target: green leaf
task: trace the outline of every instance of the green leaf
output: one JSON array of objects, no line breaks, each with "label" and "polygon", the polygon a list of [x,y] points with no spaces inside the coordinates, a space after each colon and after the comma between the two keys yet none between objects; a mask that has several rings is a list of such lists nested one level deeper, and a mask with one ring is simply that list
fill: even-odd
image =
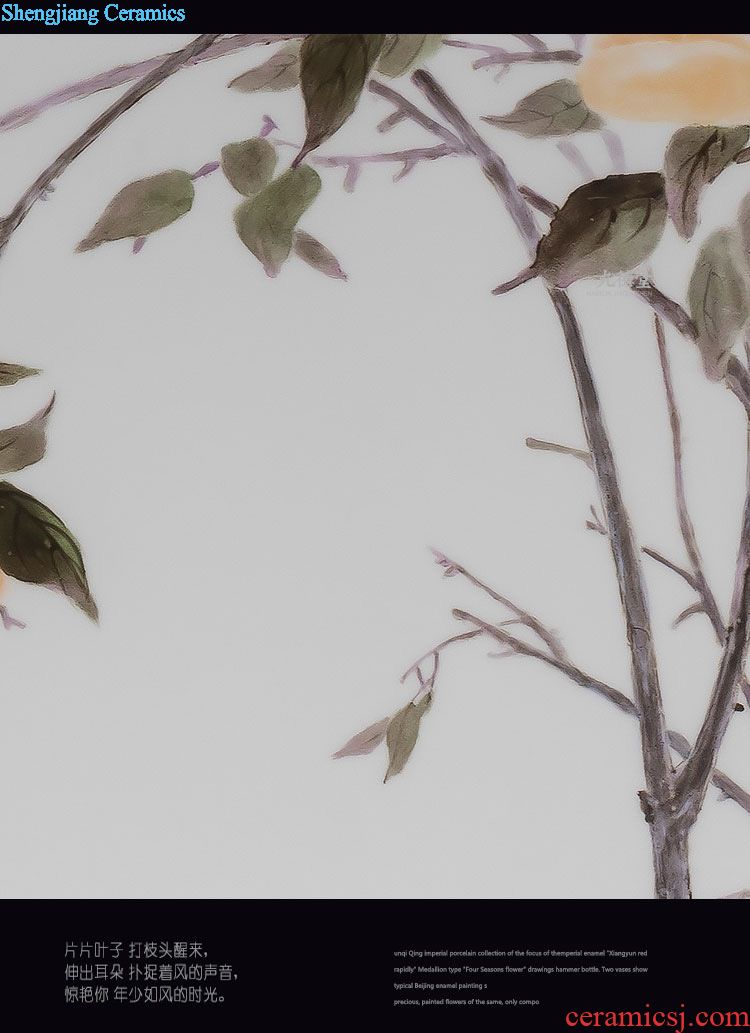
[{"label": "green leaf", "polygon": [[690,282],[688,294],[690,314],[698,330],[698,343],[707,377],[717,380],[724,376],[732,349],[750,316],[750,286],[748,282],[748,266],[738,231],[731,229],[720,229],[709,236],[700,250]]},{"label": "green leaf", "polygon": [[173,170],[131,183],[122,189],[110,202],[102,215],[88,235],[75,249],[79,252],[87,251],[109,241],[146,236],[172,223],[191,209],[194,197],[194,187],[190,175],[183,171]]},{"label": "green leaf", "polygon": [[246,196],[254,195],[269,183],[273,176],[278,159],[275,149],[265,138],[254,138],[245,141],[225,145],[221,151],[221,167],[227,179],[238,192]]},{"label": "green leaf", "polygon": [[510,113],[503,115],[486,116],[482,120],[496,126],[515,131],[526,137],[547,137],[564,136],[579,132],[597,130],[603,126],[602,119],[588,108],[576,83],[567,79],[561,79],[547,85],[523,98]]},{"label": "green leaf", "polygon": [[229,83],[229,88],[248,93],[266,90],[277,92],[295,87],[300,81],[300,51],[301,41],[292,41],[273,54],[267,61],[237,77]]},{"label": "green leaf", "polygon": [[403,74],[419,62],[427,59],[435,53],[441,45],[443,40],[443,34],[391,34],[386,36],[377,66],[379,72],[390,77],[397,77]]},{"label": "green leaf", "polygon": [[95,621],[98,617],[97,608],[90,592],[79,545],[64,523],[47,507],[36,499],[6,482],[0,482],[0,568],[8,575],[21,581],[45,586],[62,592]]},{"label": "green leaf", "polygon": [[294,164],[299,164],[305,156],[334,134],[344,123],[355,109],[368,75],[382,48],[384,35],[362,34],[313,34],[306,37],[301,48],[300,81],[306,109],[306,138]]},{"label": "green leaf", "polygon": [[0,431],[0,476],[19,471],[41,460],[46,452],[46,433],[48,418],[55,402],[54,395],[49,403],[26,423]]},{"label": "green leaf", "polygon": [[298,221],[317,196],[321,184],[320,177],[310,166],[305,165],[289,170],[273,181],[254,197],[240,205],[235,212],[235,223],[238,234],[245,245],[261,262],[268,276],[275,277],[292,250],[295,229]]},{"label": "green leaf", "polygon": [[726,129],[713,126],[693,126],[678,130],[671,139],[666,150],[664,166],[668,211],[680,235],[689,240],[697,228],[699,200],[704,187],[713,182],[726,167],[731,164],[750,138],[750,127],[742,126]]},{"label": "green leaf", "polygon": [[429,692],[417,703],[410,703],[393,716],[388,726],[386,736],[389,758],[389,762],[384,782],[388,781],[390,777],[401,772],[409,759],[417,741],[422,718],[430,707],[433,693]]},{"label": "green leaf", "polygon": [[7,363],[0,363],[0,386],[10,386],[15,384],[21,380],[39,374],[41,370],[33,368]]},{"label": "green leaf", "polygon": [[540,242],[532,271],[559,287],[566,287],[576,280],[586,277],[620,273],[634,268],[651,255],[661,238],[666,222],[666,204],[663,178],[658,172],[612,176],[586,184],[573,192],[552,220],[548,233]]},{"label": "green leaf", "polygon": [[294,252],[308,264],[315,269],[334,279],[347,280],[347,276],[343,271],[338,261],[331,251],[315,238],[303,231],[299,230],[294,233],[294,240],[293,244]]}]

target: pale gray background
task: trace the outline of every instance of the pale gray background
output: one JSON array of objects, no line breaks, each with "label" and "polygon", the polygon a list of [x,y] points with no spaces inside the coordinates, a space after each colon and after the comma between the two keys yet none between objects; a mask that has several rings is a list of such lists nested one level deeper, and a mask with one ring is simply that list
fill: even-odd
[{"label": "pale gray background", "polygon": [[[607,543],[582,527],[595,493],[587,470],[571,460],[526,451],[527,434],[583,444],[577,405],[556,322],[538,284],[497,300],[488,291],[525,262],[514,229],[473,161],[456,158],[433,163],[394,185],[387,167],[368,168],[350,197],[334,169],[303,225],[334,249],[350,277],[348,285],[327,279],[295,260],[272,282],[235,236],[230,215],[238,199],[220,173],[198,183],[194,210],[132,257],[124,244],[77,256],[72,250],[116,191],[132,179],[174,167],[195,170],[228,142],[254,135],[267,111],[291,140],[304,133],[299,94],[244,96],[226,90],[227,82],[268,54],[257,49],[180,73],[124,117],[74,165],[18,231],[0,264],[1,359],[42,366],[47,375],[0,395],[3,423],[16,422],[58,391],[47,459],[13,479],[55,507],[80,537],[103,618],[99,631],[57,595],[16,585],[7,601],[29,629],[0,635],[0,892],[7,896],[216,896],[637,897],[651,894],[650,846],[635,792],[642,786],[637,726],[616,710],[527,659],[490,660],[477,642],[446,658],[437,698],[407,772],[383,787],[384,754],[333,763],[328,755],[355,731],[407,701],[398,674],[421,652],[454,629],[449,610],[463,604],[494,618],[494,605],[432,566],[428,545],[445,550],[560,630],[576,662],[627,690],[628,663]],[[640,539],[682,559],[673,506],[668,432],[649,311],[619,285],[579,284],[574,290]],[[670,348],[686,420],[689,493],[710,576],[725,609],[731,584],[744,474],[744,419],[729,393],[704,379],[692,347],[670,333]],[[83,76],[184,45],[189,36],[1,36],[0,95],[3,110]],[[701,617],[672,632],[671,619],[692,597],[680,580],[649,564],[647,573],[671,725],[694,735],[716,666],[718,648]],[[111,92],[66,106],[0,138],[0,210],[7,210],[39,170],[114,98]],[[692,846],[696,895],[715,897],[750,885],[750,817],[712,791]],[[447,49],[431,63],[435,74],[473,115],[507,111],[518,96],[568,71],[558,66],[518,69],[502,83],[470,70],[468,53]],[[731,219],[750,182],[748,165],[728,170],[706,195],[697,243],[686,249],[669,229],[653,261],[662,287],[682,298],[695,248],[708,230]],[[552,145],[487,130],[519,177],[560,201],[579,180]],[[373,129],[390,107],[369,95],[326,152],[360,152],[433,141],[408,124],[383,139]],[[622,125],[632,169],[657,167],[672,127]],[[725,771],[750,784],[750,715],[736,717],[721,756]],[[600,139],[582,142],[598,174],[610,171]]]}]

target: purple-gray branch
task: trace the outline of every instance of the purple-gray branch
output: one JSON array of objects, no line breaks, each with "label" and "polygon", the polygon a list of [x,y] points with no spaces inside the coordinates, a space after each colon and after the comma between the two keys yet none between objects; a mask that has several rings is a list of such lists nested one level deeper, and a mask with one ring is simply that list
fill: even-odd
[{"label": "purple-gray branch", "polygon": [[0,255],[4,249],[12,235],[28,214],[33,206],[76,158],[100,136],[110,125],[184,65],[206,51],[218,38],[220,34],[204,34],[196,38],[184,48],[162,61],[92,122],[90,126],[80,135],[40,174],[23,194],[7,217],[0,221]]}]

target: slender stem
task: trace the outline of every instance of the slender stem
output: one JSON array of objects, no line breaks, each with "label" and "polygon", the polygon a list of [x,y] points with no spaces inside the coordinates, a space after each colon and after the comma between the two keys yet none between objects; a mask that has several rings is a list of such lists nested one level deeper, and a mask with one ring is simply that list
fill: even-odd
[{"label": "slender stem", "polygon": [[470,572],[467,568],[446,557],[441,553],[436,553],[437,562],[448,570],[451,575],[458,574],[492,599],[512,612],[520,623],[532,630],[544,644],[552,655],[562,662],[567,660],[566,652],[557,635],[548,628],[536,617],[528,611],[519,606]]},{"label": "slender stem", "polygon": [[51,185],[85,149],[91,145],[110,125],[188,62],[207,50],[218,38],[220,34],[205,34],[197,37],[183,49],[171,55],[146,75],[119,99],[93,121],[90,126],[67,147],[34,181],[22,195],[9,215],[0,222],[0,255],[4,249],[12,235],[28,214],[33,206]]},{"label": "slender stem", "polygon": [[490,148],[429,72],[421,68],[410,77],[414,83],[455,131],[467,149],[476,156],[486,177],[504,201],[509,213],[529,251],[530,257],[534,255],[540,235],[526,200],[501,157]]},{"label": "slender stem", "polygon": [[[170,55],[161,55],[135,63],[120,66],[54,91],[34,101],[11,110],[0,118],[0,131],[8,131],[31,121],[51,108],[113,88],[143,77],[158,68]],[[292,39],[303,38],[303,35],[276,34],[252,35],[238,34],[214,43],[202,53],[195,56],[185,64],[195,64],[223,57],[253,45],[265,45]]]},{"label": "slender stem", "polygon": [[460,139],[444,126],[423,112],[414,104],[396,90],[374,78],[368,82],[368,90],[374,94],[392,103],[397,110],[404,117],[410,118],[413,122],[452,145],[459,151],[465,152],[466,150]]},{"label": "slender stem", "polygon": [[[444,44],[451,47],[474,50],[484,53],[484,57],[474,62],[474,68],[490,66],[532,63],[579,63],[582,55],[576,50],[568,49],[549,50],[537,37],[530,37],[536,40],[535,48],[527,52],[509,52],[501,47],[480,43],[475,43],[452,39],[444,40]],[[530,38],[526,37],[522,41],[528,43]]]},{"label": "slender stem", "polygon": [[593,465],[590,453],[584,450],[579,449],[549,441],[528,437],[525,442],[526,446],[533,450],[547,451],[570,456],[579,460],[591,469]]},{"label": "slender stem", "polygon": [[692,574],[669,559],[659,552],[645,545],[642,549],[643,553],[662,565],[669,569],[685,580],[692,589],[697,590],[697,586],[694,578]]},{"label": "slender stem", "polygon": [[721,641],[724,634],[724,626],[717,602],[704,574],[702,560],[693,523],[688,508],[684,479],[681,421],[674,388],[668,354],[663,322],[659,314],[654,314],[654,326],[664,386],[672,439],[675,496],[679,525],[692,573],[695,587],[699,595],[704,610]]},{"label": "slender stem", "polygon": [[579,174],[586,182],[596,178],[595,173],[578,147],[570,141],[566,140],[562,140],[557,143],[557,148],[561,154]]},{"label": "slender stem", "polygon": [[[639,277],[631,283],[631,290],[649,305],[667,322],[674,326],[683,336],[692,341],[697,341],[698,332],[694,322],[686,311],[676,302],[664,294],[648,280]],[[747,369],[733,354],[729,359],[725,381],[726,385],[736,396],[750,415],[750,374]]]},{"label": "slender stem", "polygon": [[747,491],[736,567],[734,591],[725,645],[710,701],[694,748],[686,762],[678,781],[678,794],[681,812],[688,826],[695,821],[700,810],[720,748],[733,713],[747,647],[750,626],[750,490]]},{"label": "slender stem", "polygon": [[542,52],[548,49],[546,45],[541,38],[533,34],[509,34],[521,42],[528,46],[530,50]]},{"label": "slender stem", "polygon": [[454,635],[442,641],[421,656],[402,674],[400,679],[402,683],[424,663],[428,659],[437,657],[447,648],[459,642],[475,638],[482,633],[480,628],[475,630]]}]

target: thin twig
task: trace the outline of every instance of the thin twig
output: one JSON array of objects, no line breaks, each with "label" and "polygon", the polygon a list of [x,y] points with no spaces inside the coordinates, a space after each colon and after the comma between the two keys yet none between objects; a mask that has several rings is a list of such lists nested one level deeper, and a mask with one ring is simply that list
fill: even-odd
[{"label": "thin twig", "polygon": [[650,547],[644,546],[642,550],[644,554],[672,571],[685,580],[692,589],[697,591],[697,587],[693,575],[687,570],[670,560],[662,554]]},{"label": "thin twig", "polygon": [[150,72],[105,111],[45,169],[22,195],[9,215],[0,222],[0,255],[4,249],[12,235],[28,214],[33,206],[53,183],[85,149],[91,145],[110,125],[188,62],[207,50],[221,34],[204,34],[196,38],[182,50],[171,55]]},{"label": "thin twig", "polygon": [[527,447],[534,450],[546,451],[570,456],[579,460],[585,464],[589,469],[593,469],[593,465],[590,453],[584,450],[579,449],[549,441],[528,437],[525,442]]},{"label": "thin twig", "polygon": [[429,650],[415,661],[401,676],[400,681],[403,683],[412,673],[416,672],[422,663],[431,658],[437,657],[442,651],[456,643],[474,638],[481,634],[481,630],[477,630],[454,635],[442,641]]},{"label": "thin twig", "polygon": [[509,34],[521,42],[528,46],[530,50],[542,52],[548,49],[546,45],[541,38],[533,34]]},{"label": "thin twig", "polygon": [[[123,65],[59,89],[34,101],[13,109],[0,117],[0,132],[11,130],[29,122],[53,107],[91,96],[98,92],[108,90],[143,77],[160,67],[165,60],[172,55],[163,54],[137,63]],[[304,37],[303,35],[277,34],[252,35],[238,34],[214,43],[202,53],[195,56],[185,64],[195,64],[223,57],[253,45],[265,45]]]},{"label": "thin twig", "polygon": [[[369,90],[394,105],[394,112],[380,123],[379,130],[389,129],[399,121],[406,118],[437,136],[454,149],[454,153],[468,155],[473,153],[455,134],[425,113],[416,105],[393,88],[375,79],[371,79],[368,85]],[[528,186],[519,184],[518,189],[521,196],[534,208],[550,219],[559,211],[558,206]]]},{"label": "thin twig", "polygon": [[[654,309],[656,313],[673,326],[684,336],[691,341],[697,341],[698,331],[694,322],[687,312],[675,301],[667,296],[652,283],[643,277],[639,277],[631,282],[631,290]],[[750,373],[735,355],[731,355],[728,362],[725,378],[726,385],[735,395],[750,415]]]},{"label": "thin twig", "polygon": [[678,796],[681,814],[689,827],[697,818],[727,729],[733,714],[750,632],[750,491],[747,491],[735,575],[735,584],[725,645],[710,701],[694,747],[681,772],[678,784]]},{"label": "thin twig", "polygon": [[[533,658],[562,673],[576,684],[600,696],[633,718],[638,718],[638,711],[634,703],[618,689],[590,675],[570,662],[562,662],[482,619],[462,610],[453,610],[456,619],[474,624],[477,629],[493,638],[515,654]],[[714,769],[711,780],[714,785],[732,799],[750,814],[750,794],[721,771]],[[690,744],[684,736],[672,730],[667,730],[669,745],[681,757],[686,758],[690,752]]]},{"label": "thin twig", "polygon": [[423,112],[414,104],[393,88],[374,78],[368,82],[368,90],[374,94],[390,102],[403,117],[407,117],[416,124],[444,140],[458,151],[465,152],[466,148],[462,144],[459,138],[443,125]]},{"label": "thin twig", "polygon": [[689,512],[684,479],[681,421],[673,383],[663,323],[660,315],[654,314],[654,327],[669,419],[672,441],[675,499],[680,529],[693,577],[694,584],[704,610],[720,640],[724,637],[724,626],[717,602],[704,574],[702,560],[693,523]]},{"label": "thin twig", "polygon": [[450,559],[440,552],[433,550],[437,563],[446,569],[450,576],[459,575],[495,601],[509,610],[514,614],[518,622],[524,625],[534,632],[547,648],[551,654],[561,661],[567,661],[566,652],[558,636],[553,632],[536,617],[528,611],[519,606],[477,577],[462,565]]},{"label": "thin twig", "polygon": [[625,153],[622,140],[618,134],[608,126],[602,126],[599,130],[600,137],[603,141],[611,160],[613,171],[617,173],[622,173],[626,171],[626,162]]},{"label": "thin twig", "polygon": [[581,59],[581,55],[577,50],[568,49],[550,50],[536,37],[526,37],[521,41],[526,42],[531,38],[535,39],[535,49],[525,52],[509,52],[502,47],[453,39],[444,39],[444,44],[451,47],[474,50],[482,53],[486,56],[475,61],[473,67],[478,69],[482,67],[490,66],[532,63],[578,63]]},{"label": "thin twig", "polygon": [[412,74],[412,81],[434,107],[441,114],[456,133],[464,145],[479,161],[484,174],[503,200],[510,215],[527,247],[529,254],[533,259],[540,236],[527,202],[503,160],[483,139],[428,71],[421,69]]},{"label": "thin twig", "polygon": [[566,140],[562,140],[557,143],[557,148],[560,153],[579,174],[586,181],[590,181],[596,178],[595,173],[578,147],[570,141]]}]

